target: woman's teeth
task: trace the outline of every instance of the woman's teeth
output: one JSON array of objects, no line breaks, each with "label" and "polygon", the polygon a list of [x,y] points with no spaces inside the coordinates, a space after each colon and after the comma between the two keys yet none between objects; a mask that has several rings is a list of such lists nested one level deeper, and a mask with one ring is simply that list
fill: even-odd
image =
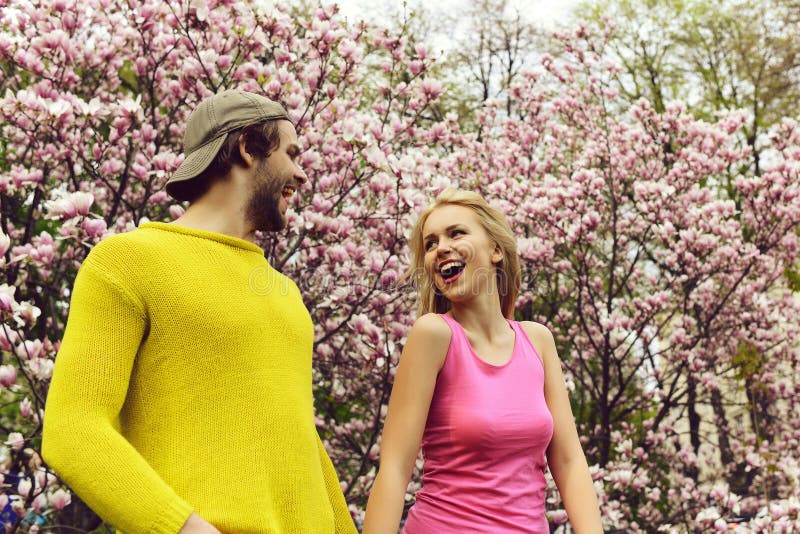
[{"label": "woman's teeth", "polygon": [[439,271],[443,279],[447,280],[452,278],[458,275],[464,269],[465,265],[463,262],[457,261],[450,261],[445,263],[440,266]]}]

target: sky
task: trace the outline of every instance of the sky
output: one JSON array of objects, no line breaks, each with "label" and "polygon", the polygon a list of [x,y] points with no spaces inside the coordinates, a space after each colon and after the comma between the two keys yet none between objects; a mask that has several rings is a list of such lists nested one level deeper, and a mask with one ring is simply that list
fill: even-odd
[{"label": "sky", "polygon": [[[579,4],[581,0],[508,0],[511,9],[517,8],[522,15],[544,29],[551,30],[569,23],[571,11]],[[341,12],[350,22],[365,20],[389,23],[389,17],[403,11],[403,0],[331,0],[340,6]],[[458,12],[459,8],[463,8],[470,4],[469,0],[406,0],[411,9],[415,6],[423,3],[427,12],[451,14]],[[433,50],[448,53],[455,44],[452,35],[433,34],[427,44],[431,46]],[[457,25],[452,31],[456,34],[464,30]]]},{"label": "sky", "polygon": [[[510,0],[510,4],[518,9],[531,20],[549,28],[553,28],[560,22],[566,22],[570,11],[578,4],[580,0]],[[377,11],[384,10],[398,11],[402,8],[403,0],[335,0],[340,6],[343,14],[349,18],[357,19],[362,18],[372,18],[366,14],[373,14]],[[464,0],[436,0],[435,4],[444,10],[451,12],[469,3]],[[412,0],[408,0],[410,5],[417,4]]]}]

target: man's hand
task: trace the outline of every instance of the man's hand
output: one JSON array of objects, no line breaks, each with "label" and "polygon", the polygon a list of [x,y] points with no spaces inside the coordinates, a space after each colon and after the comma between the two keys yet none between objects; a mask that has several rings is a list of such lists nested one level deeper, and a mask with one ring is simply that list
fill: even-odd
[{"label": "man's hand", "polygon": [[184,525],[179,532],[179,534],[221,534],[219,530],[196,514],[192,513]]}]

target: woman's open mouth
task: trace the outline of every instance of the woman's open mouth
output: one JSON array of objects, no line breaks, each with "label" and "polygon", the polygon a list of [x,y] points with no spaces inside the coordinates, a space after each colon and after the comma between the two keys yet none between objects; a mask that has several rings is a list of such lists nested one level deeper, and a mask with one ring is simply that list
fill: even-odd
[{"label": "woman's open mouth", "polygon": [[459,278],[465,267],[465,263],[458,260],[447,260],[439,265],[439,273],[446,285],[454,282]]}]

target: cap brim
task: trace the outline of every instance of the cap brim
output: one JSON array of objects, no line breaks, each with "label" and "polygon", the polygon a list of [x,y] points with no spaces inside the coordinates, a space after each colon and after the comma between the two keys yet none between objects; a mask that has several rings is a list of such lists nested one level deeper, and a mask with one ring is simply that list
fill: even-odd
[{"label": "cap brim", "polygon": [[186,200],[176,196],[174,185],[180,183],[196,178],[200,174],[209,166],[227,138],[227,133],[215,139],[200,147],[187,156],[179,167],[173,174],[168,181],[166,185],[166,190],[169,195],[178,200]]}]

